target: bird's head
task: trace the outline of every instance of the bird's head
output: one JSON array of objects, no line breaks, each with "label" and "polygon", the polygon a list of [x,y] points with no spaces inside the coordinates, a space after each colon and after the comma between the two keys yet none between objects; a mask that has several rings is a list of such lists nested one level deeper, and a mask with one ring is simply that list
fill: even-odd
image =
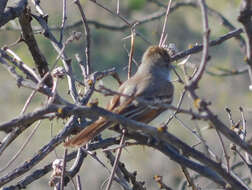
[{"label": "bird's head", "polygon": [[152,72],[156,70],[161,70],[165,72],[169,72],[171,69],[170,56],[167,49],[162,47],[156,46],[150,46],[145,52],[142,58],[142,62],[138,69],[139,72]]}]

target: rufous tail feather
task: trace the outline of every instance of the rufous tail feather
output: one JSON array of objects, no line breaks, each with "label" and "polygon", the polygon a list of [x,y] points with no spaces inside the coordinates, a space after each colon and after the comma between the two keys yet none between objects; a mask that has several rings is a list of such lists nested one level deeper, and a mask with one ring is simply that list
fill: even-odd
[{"label": "rufous tail feather", "polygon": [[71,139],[70,139],[66,142],[64,144],[65,147],[75,147],[82,146],[86,144],[97,135],[102,131],[102,129],[106,123],[106,119],[102,118],[100,118],[100,119],[85,128],[79,133]]},{"label": "rufous tail feather", "polygon": [[[67,147],[77,147],[82,146],[88,143],[88,141],[92,140],[94,137],[100,133],[109,126],[110,123],[109,123],[107,119],[103,118],[101,118],[97,120],[97,121],[83,129],[82,131],[71,139],[64,143],[64,146]],[[128,98],[128,100],[126,101],[121,105],[113,109],[113,112],[119,114],[128,106],[133,99],[134,98]]]}]

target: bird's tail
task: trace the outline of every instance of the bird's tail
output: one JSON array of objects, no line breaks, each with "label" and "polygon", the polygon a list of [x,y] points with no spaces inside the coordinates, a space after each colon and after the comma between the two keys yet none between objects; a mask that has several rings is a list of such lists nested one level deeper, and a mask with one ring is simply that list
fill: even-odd
[{"label": "bird's tail", "polygon": [[[64,143],[64,146],[69,147],[77,147],[82,146],[86,144],[96,136],[104,130],[109,127],[113,127],[113,126],[113,122],[101,117],[97,121],[83,129],[82,131],[71,139]],[[123,111],[127,110],[127,108],[133,100],[135,98],[128,98],[122,105],[118,106],[115,108],[113,108],[113,112],[117,114],[119,114],[123,113]],[[117,124],[118,123],[114,123],[116,126]]]},{"label": "bird's tail", "polygon": [[66,142],[64,144],[65,147],[77,147],[82,146],[86,144],[97,135],[103,131],[106,127],[108,123],[106,119],[102,118],[101,118],[97,120],[97,121],[83,129],[82,131],[71,139],[70,139]]}]

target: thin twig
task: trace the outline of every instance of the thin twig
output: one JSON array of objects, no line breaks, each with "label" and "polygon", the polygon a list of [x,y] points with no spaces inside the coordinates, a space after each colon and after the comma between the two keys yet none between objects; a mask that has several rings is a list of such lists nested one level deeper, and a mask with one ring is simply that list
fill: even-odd
[{"label": "thin twig", "polygon": [[[45,74],[42,79],[39,79],[35,72],[25,65],[17,55],[9,49],[5,48],[7,52],[14,56],[15,59],[17,59],[17,61],[21,63],[22,72],[23,71],[29,73],[31,73],[31,76],[37,77],[38,79],[35,89],[34,88],[31,94],[27,100],[21,112],[21,116],[25,112],[32,99],[35,95],[42,87],[43,82],[47,79],[49,75],[54,68],[56,64],[58,59],[57,58],[55,63],[50,70],[46,73]],[[8,138],[5,142],[7,143],[2,143],[1,149],[0,153],[4,151],[10,143],[12,141],[23,131],[24,131],[25,127],[24,128],[22,124],[22,129],[20,128],[13,131],[11,133],[7,138]],[[52,94],[52,96],[49,96],[48,103],[52,103],[56,98],[56,87],[57,81],[55,81],[55,83],[53,85],[53,89],[51,90]],[[74,39],[78,38],[75,36],[71,36],[67,39],[66,44],[67,44]],[[64,44],[63,49],[65,46]]]},{"label": "thin twig", "polygon": [[[134,183],[133,185],[133,189],[129,183],[130,182],[129,177],[126,175],[125,171],[127,171],[125,167],[124,168],[120,167],[124,164],[122,162],[118,161],[118,166],[115,172],[115,175],[114,180],[118,183],[119,183],[124,190],[130,190],[134,189]],[[115,161],[115,156],[110,152],[112,151],[106,151],[105,153],[106,157],[109,161],[112,166],[113,166]],[[108,182],[109,178],[107,178],[104,182],[104,184]],[[139,190],[141,189],[140,187]]]},{"label": "thin twig", "polygon": [[81,14],[81,17],[83,24],[86,37],[86,46],[85,50],[86,60],[85,66],[86,64],[86,72],[88,76],[91,72],[92,72],[90,60],[90,46],[91,42],[90,37],[91,39],[90,35],[90,31],[87,21],[87,19],[84,12],[79,0],[74,0],[74,2],[77,6]]},{"label": "thin twig", "polygon": [[155,175],[153,178],[158,185],[160,190],[162,189],[167,190],[173,190],[171,188],[166,185],[163,181],[163,176],[161,176]]},{"label": "thin twig", "polygon": [[[211,47],[219,45],[224,42],[239,35],[243,32],[241,28],[234,30],[223,35],[216,39],[209,42],[209,46]],[[172,55],[170,61],[175,61],[185,57],[189,55],[195,54],[202,51],[203,49],[203,45],[199,44],[201,45],[196,44],[198,45],[194,45],[193,47],[186,50],[182,51],[178,53],[173,56]]]},{"label": "thin twig", "polygon": [[204,33],[203,38],[203,49],[201,62],[199,67],[196,73],[192,79],[190,84],[193,88],[197,88],[198,87],[198,83],[202,76],[205,70],[205,68],[207,64],[208,55],[209,41],[210,30],[208,24],[207,7],[205,1],[206,0],[199,0],[200,5],[202,14],[203,28]]},{"label": "thin twig", "polygon": [[216,132],[220,141],[221,145],[224,155],[225,159],[226,159],[227,171],[229,174],[230,170],[230,156],[229,156],[227,151],[222,137],[218,129],[216,129]]},{"label": "thin twig", "polygon": [[134,24],[131,29],[131,47],[129,56],[128,67],[128,80],[131,76],[132,64],[133,55],[134,53],[135,41],[135,28],[136,24]]},{"label": "thin twig", "polygon": [[24,114],[27,109],[29,104],[30,104],[32,99],[37,91],[38,90],[33,90],[32,92],[26,101],[25,104],[22,109],[20,113],[20,115]]},{"label": "thin twig", "polygon": [[169,14],[172,1],[173,0],[169,0],[169,2],[167,8],[164,22],[162,31],[159,43],[159,45],[160,47],[162,43],[163,44],[165,42],[164,38],[165,28],[166,30],[167,19]]},{"label": "thin twig", "polygon": [[[17,67],[24,73],[26,74],[28,78],[32,80],[32,81],[36,83],[40,81],[40,77],[36,74],[36,72],[24,63],[22,61],[20,57],[14,52],[10,49],[6,47],[2,49],[1,48],[0,55],[9,61]],[[11,54],[11,56],[10,57],[7,53]]]},{"label": "thin twig", "polygon": [[245,141],[247,133],[246,118],[245,120],[244,112],[242,107],[239,107],[240,112],[241,114],[242,122],[242,126],[241,133],[243,134],[240,135],[241,139]]},{"label": "thin twig", "polygon": [[182,171],[185,176],[188,183],[188,186],[192,188],[192,190],[197,190],[198,189],[194,183],[194,181],[192,177],[191,177],[189,172],[187,168],[183,166],[181,166]]},{"label": "thin twig", "polygon": [[120,0],[117,0],[117,6],[116,13],[119,14],[120,12]]},{"label": "thin twig", "polygon": [[217,70],[221,72],[222,73],[216,73],[208,70],[205,72],[211,76],[218,77],[227,77],[232,76],[239,75],[250,72],[248,70],[248,66],[245,66],[247,67],[236,69],[226,69],[218,67],[216,67]]},{"label": "thin twig", "polygon": [[[114,16],[117,16],[118,17],[124,22],[129,26],[127,27],[131,27],[135,22],[131,23],[125,18],[121,15],[119,14],[117,14],[112,11],[108,8],[104,6],[95,0],[89,0],[94,3],[108,12]],[[149,40],[145,38],[142,34],[137,31],[136,30],[136,35],[137,35],[143,39],[146,43],[151,44],[152,44]]]},{"label": "thin twig", "polygon": [[227,107],[225,109],[228,114],[228,116],[230,123],[230,127],[232,128],[235,124],[235,123],[232,118],[231,110]]},{"label": "thin twig", "polygon": [[77,61],[78,62],[82,72],[83,79],[84,81],[87,77],[87,73],[84,61],[81,59],[79,54],[75,54],[75,57]]},{"label": "thin twig", "polygon": [[33,3],[37,12],[44,17],[45,15],[46,17],[46,15],[40,5],[39,6],[40,1],[36,0],[32,0],[31,2]]},{"label": "thin twig", "polygon": [[178,109],[174,111],[174,112],[165,123],[166,126],[168,126],[171,120],[175,117],[178,112],[178,111],[180,108],[182,104],[184,97],[186,93],[186,91],[184,88],[183,92],[182,92],[178,103],[177,106]]},{"label": "thin twig", "polygon": [[68,73],[67,77],[70,94],[75,103],[79,102],[78,101],[78,96],[75,84],[75,81],[73,77],[72,65],[71,64],[71,59],[69,59],[64,51],[61,50],[64,49],[64,44],[58,42],[52,32],[51,32],[45,19],[40,17],[36,15],[32,15],[39,23],[44,30],[44,36],[50,40],[50,42],[59,55],[62,61],[66,71]]},{"label": "thin twig", "polygon": [[60,32],[60,36],[59,43],[62,43],[64,33],[64,29],[67,18],[66,11],[66,0],[63,0],[63,5],[62,18],[62,22]]},{"label": "thin twig", "polygon": [[120,144],[121,147],[118,149],[115,161],[114,162],[114,163],[111,173],[106,189],[106,190],[110,190],[114,176],[116,170],[118,165],[118,161],[119,161],[122,150],[122,145],[124,144],[125,140],[125,135],[126,131],[124,128],[122,131],[122,135],[121,139]]},{"label": "thin twig", "polygon": [[77,190],[82,190],[81,179],[80,180],[80,175],[77,175],[76,179],[77,183]]},{"label": "thin twig", "polygon": [[197,137],[195,138],[201,141],[201,137],[198,135],[196,131],[192,129],[188,126],[184,123],[186,122],[182,122],[184,121],[182,120],[176,116],[174,116],[175,120],[176,118],[177,120],[180,124],[182,126],[186,129],[195,137]]},{"label": "thin twig", "polygon": [[61,175],[60,186],[60,190],[64,190],[64,178],[66,171],[66,160],[67,154],[67,150],[65,147],[64,152],[64,154],[63,163]]},{"label": "thin twig", "polygon": [[119,149],[120,148],[129,147],[130,146],[134,146],[138,145],[138,143],[134,143],[126,142],[125,144],[121,146],[119,145],[118,145],[114,147],[110,147],[102,150],[102,152],[113,151],[114,153],[114,151]]},{"label": "thin twig", "polygon": [[248,163],[246,158],[240,153],[240,150],[239,152],[236,148],[234,149],[233,149],[239,156],[243,162],[247,165],[247,166],[252,172],[252,165],[249,163]]},{"label": "thin twig", "polygon": [[[130,56],[130,52],[127,48],[125,43],[123,43],[123,47],[125,50],[128,56]],[[134,58],[133,56],[132,59],[132,60],[135,65],[138,66],[140,65]],[[124,67],[124,69],[125,69],[125,68]]]},{"label": "thin twig", "polygon": [[49,76],[49,73],[48,73],[46,74],[45,74],[43,78],[38,82],[36,90],[33,90],[32,92],[25,103],[25,104],[20,113],[20,115],[24,114],[27,109],[29,104],[30,104],[33,97],[35,96],[36,92],[38,92],[39,89],[44,81],[46,80],[47,76]]},{"label": "thin twig", "polygon": [[[242,2],[240,8],[240,14],[238,17],[238,21],[242,23],[244,28],[244,31],[246,35],[246,61],[249,67],[248,69],[251,74],[252,70],[252,33],[251,25],[252,27],[251,15],[252,17],[251,12],[252,9],[251,4],[251,0],[242,0]],[[252,76],[250,75],[249,74],[250,84],[250,88],[252,85]]]},{"label": "thin twig", "polygon": [[0,169],[0,173],[6,170],[17,158],[24,149],[28,144],[33,136],[37,130],[41,123],[41,121],[40,119],[28,137],[24,143],[19,149],[18,151],[13,157],[5,166],[5,167]]}]

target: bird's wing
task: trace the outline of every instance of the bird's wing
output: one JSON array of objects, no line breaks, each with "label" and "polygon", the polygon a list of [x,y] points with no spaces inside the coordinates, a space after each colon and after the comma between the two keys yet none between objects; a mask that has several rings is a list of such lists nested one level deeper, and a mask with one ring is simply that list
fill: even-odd
[{"label": "bird's wing", "polygon": [[[158,98],[161,100],[163,99],[165,103],[171,103],[172,99],[173,92],[173,88],[172,84],[167,82],[160,86],[150,85],[148,76],[146,79],[141,79],[139,83],[135,83],[134,80],[139,80],[133,77],[126,81],[119,89],[119,93],[124,94],[129,96],[127,97],[118,95],[114,95],[107,107],[107,111],[108,110],[113,112],[135,120],[147,123],[154,119],[157,116],[165,109],[161,108],[154,108],[143,103],[139,103],[134,99],[137,97],[152,101],[154,101],[154,98]],[[71,139],[67,141],[64,145],[72,147],[84,145],[85,144],[105,129],[110,126],[111,122],[110,122],[104,118],[99,118],[97,121],[83,129],[81,132]],[[156,84],[155,82],[152,84]]]},{"label": "bird's wing", "polygon": [[[72,138],[68,140],[64,144],[64,146],[69,147],[78,147],[84,145],[93,138],[107,128],[110,124],[110,122],[104,118],[100,117],[99,119],[92,124],[84,128],[82,131]],[[107,107],[107,110],[117,113],[121,112],[120,111],[120,109],[122,109],[127,102],[126,100],[120,107],[120,96],[118,95],[114,95],[111,100]],[[121,92],[124,88],[124,85],[122,85],[119,90],[121,90]]]},{"label": "bird's wing", "polygon": [[[128,94],[132,93],[132,98],[120,98],[123,100],[118,104],[121,106],[115,106],[114,112],[115,112],[131,119],[147,123],[152,120],[165,110],[165,109],[158,106],[152,106],[145,103],[140,103],[142,102],[135,99],[138,98],[145,100],[150,101],[154,103],[157,102],[161,102],[167,104],[171,104],[173,97],[173,86],[171,82],[162,80],[158,81],[154,81],[148,76],[139,80],[137,78],[133,78],[133,80],[129,80],[127,84],[127,88],[122,89],[122,94]],[[136,79],[140,83],[135,83]]]}]

